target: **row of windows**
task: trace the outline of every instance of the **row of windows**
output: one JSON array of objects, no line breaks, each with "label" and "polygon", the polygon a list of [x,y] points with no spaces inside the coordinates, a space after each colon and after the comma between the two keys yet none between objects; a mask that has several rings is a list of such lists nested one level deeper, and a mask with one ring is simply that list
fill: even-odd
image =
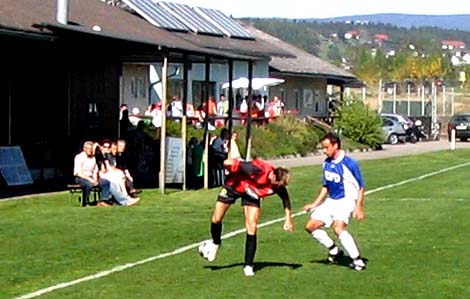
[{"label": "row of windows", "polygon": [[[319,112],[319,107],[318,100],[320,96],[320,90],[314,90],[306,89],[302,91],[298,89],[294,89],[294,101],[290,102],[287,93],[284,89],[280,89],[280,96],[286,104],[292,103],[294,107],[288,107],[286,108],[300,110],[303,108],[313,108],[314,112]],[[211,95],[216,95],[216,82],[209,82],[208,91],[206,91],[206,81],[192,81],[193,106],[197,107],[202,105],[204,99]],[[131,77],[131,96],[134,98],[147,98],[147,83],[144,77]],[[169,80],[168,85],[168,95],[177,95],[181,98],[183,98],[184,82],[183,80]]]}]

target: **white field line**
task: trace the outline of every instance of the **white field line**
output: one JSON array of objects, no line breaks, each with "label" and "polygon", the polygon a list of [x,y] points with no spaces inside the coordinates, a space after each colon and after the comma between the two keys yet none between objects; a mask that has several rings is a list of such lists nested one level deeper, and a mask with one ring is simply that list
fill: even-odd
[{"label": "white field line", "polygon": [[[74,280],[58,284],[32,292],[15,298],[16,299],[24,299],[37,297],[41,295],[82,283],[104,277],[114,273],[120,272],[133,267],[151,262],[155,260],[161,259],[182,253],[197,247],[201,242],[197,242],[178,248],[173,251],[154,256],[135,262],[122,265],[90,275]],[[371,190],[365,192],[366,195],[392,188],[423,179],[466,166],[470,165],[470,162],[465,163],[446,168],[413,178],[401,181],[397,183],[384,186]],[[245,228],[227,233],[222,236],[222,239],[226,239],[245,232]],[[284,217],[258,224],[258,227],[264,227],[284,220]],[[305,210],[294,214],[293,217],[305,214]]]}]

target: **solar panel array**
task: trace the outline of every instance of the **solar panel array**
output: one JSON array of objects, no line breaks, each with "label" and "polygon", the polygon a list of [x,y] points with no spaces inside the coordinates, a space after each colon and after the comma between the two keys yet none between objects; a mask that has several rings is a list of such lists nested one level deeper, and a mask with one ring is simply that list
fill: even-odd
[{"label": "solar panel array", "polygon": [[246,39],[254,39],[254,37],[249,33],[238,23],[218,10],[198,7],[194,7],[184,4],[153,0],[123,0],[124,3],[152,24],[159,27],[171,30],[184,31],[186,32],[191,31],[200,34],[206,34],[218,36],[224,36]]},{"label": "solar panel array", "polygon": [[218,10],[198,7],[194,7],[194,9],[197,13],[201,15],[208,21],[212,23],[217,27],[229,37],[235,37],[242,38],[253,39],[253,36],[246,31],[240,24],[234,21],[234,20]]},{"label": "solar panel array", "polygon": [[158,27],[174,30],[181,31],[189,31],[188,27],[186,26],[177,19],[176,19],[167,11],[150,0],[123,0],[127,5],[143,17],[149,22],[154,25]]},{"label": "solar panel array", "polygon": [[177,3],[165,2],[161,1],[157,4],[164,8],[170,13],[177,19],[183,23],[188,27],[195,33],[204,33],[223,36],[223,32],[211,23],[207,21],[201,16],[195,13],[193,9],[189,5]]}]

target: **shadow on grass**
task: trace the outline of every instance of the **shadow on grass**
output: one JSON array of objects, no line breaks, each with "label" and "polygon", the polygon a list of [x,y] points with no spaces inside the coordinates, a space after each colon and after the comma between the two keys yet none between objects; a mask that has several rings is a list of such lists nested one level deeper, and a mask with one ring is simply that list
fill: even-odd
[{"label": "shadow on grass", "polygon": [[[303,264],[298,264],[279,262],[255,262],[254,265],[254,269],[255,271],[260,270],[267,267],[288,267],[295,270],[296,269],[303,266],[301,265]],[[231,264],[220,266],[212,265],[214,266],[203,266],[206,268],[210,269],[214,271],[230,268],[236,267],[240,267],[244,266],[244,263],[233,263],[235,264]]]},{"label": "shadow on grass", "polygon": [[[315,263],[327,265],[334,265],[351,268],[352,259],[349,256],[343,255],[339,257],[338,260],[332,263],[326,259],[316,260],[311,261],[311,263]],[[363,260],[366,264],[367,266],[368,260],[369,259],[362,257]]]}]

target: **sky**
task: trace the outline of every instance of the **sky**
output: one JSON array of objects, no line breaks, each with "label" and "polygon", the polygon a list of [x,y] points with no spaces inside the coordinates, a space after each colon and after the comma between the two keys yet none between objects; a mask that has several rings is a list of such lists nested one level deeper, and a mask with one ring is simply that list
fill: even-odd
[{"label": "sky", "polygon": [[248,0],[164,0],[169,2],[182,3],[192,6],[196,6],[221,10],[227,15],[231,15],[236,18],[247,17],[274,18],[272,17],[287,18],[326,18],[342,16],[361,15],[384,13],[422,14],[437,15],[470,14],[470,6],[466,0],[325,0]]}]

